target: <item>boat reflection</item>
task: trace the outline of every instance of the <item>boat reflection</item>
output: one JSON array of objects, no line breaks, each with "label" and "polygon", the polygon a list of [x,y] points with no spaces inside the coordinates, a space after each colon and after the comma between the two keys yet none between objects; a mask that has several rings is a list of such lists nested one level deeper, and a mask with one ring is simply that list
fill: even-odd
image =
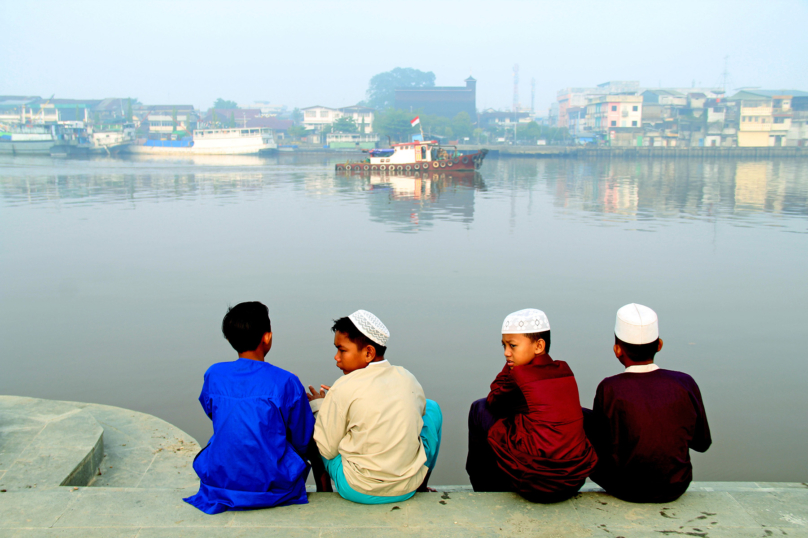
[{"label": "boat reflection", "polygon": [[371,220],[394,225],[398,232],[415,232],[433,226],[435,221],[442,220],[459,221],[468,224],[473,223],[474,214],[475,192],[486,188],[481,174],[477,171],[459,172],[399,172],[392,174],[374,172],[353,174],[358,179],[366,183],[374,195],[367,197]]}]

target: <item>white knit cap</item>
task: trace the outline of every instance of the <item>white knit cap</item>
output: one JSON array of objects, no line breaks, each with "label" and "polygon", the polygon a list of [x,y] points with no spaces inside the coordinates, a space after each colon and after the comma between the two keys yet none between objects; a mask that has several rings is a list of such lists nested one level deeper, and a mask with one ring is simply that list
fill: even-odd
[{"label": "white knit cap", "polygon": [[653,342],[659,338],[658,319],[657,314],[651,309],[642,305],[631,303],[620,308],[617,313],[615,328],[615,335],[622,341],[626,343],[639,345]]},{"label": "white knit cap", "polygon": [[525,309],[509,314],[505,319],[502,326],[502,334],[525,334],[542,332],[550,330],[549,320],[543,311],[536,309]]},{"label": "white knit cap", "polygon": [[373,341],[382,346],[386,346],[390,334],[388,330],[378,317],[368,311],[360,309],[348,316],[360,332]]}]

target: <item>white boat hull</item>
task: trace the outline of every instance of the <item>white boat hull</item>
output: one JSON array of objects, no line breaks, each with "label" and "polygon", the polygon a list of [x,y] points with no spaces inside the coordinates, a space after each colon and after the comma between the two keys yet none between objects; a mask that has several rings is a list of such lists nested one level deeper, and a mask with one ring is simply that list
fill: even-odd
[{"label": "white boat hull", "polygon": [[256,154],[276,149],[276,145],[272,144],[262,144],[260,145],[238,147],[197,147],[197,146],[181,148],[169,147],[162,147],[135,145],[129,145],[122,148],[121,152],[136,154],[167,155],[244,155]]},{"label": "white boat hull", "polygon": [[46,155],[50,154],[50,150],[57,142],[53,140],[26,140],[18,141],[0,140],[0,154],[41,154]]}]

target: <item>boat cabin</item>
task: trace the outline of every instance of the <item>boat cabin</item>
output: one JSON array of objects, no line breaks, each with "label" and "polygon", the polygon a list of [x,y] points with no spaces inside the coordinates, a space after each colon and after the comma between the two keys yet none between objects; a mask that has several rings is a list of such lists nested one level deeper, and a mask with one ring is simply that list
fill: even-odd
[{"label": "boat cabin", "polygon": [[442,146],[436,141],[415,141],[410,143],[393,144],[391,149],[377,149],[369,151],[370,159],[370,164],[378,165],[399,164],[409,164],[442,160],[453,158],[457,156],[457,148]]}]

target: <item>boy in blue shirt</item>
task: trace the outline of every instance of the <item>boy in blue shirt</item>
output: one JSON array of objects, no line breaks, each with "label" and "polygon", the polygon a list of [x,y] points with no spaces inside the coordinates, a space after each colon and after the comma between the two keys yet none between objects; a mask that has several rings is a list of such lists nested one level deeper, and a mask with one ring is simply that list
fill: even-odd
[{"label": "boy in blue shirt", "polygon": [[200,479],[199,493],[183,500],[206,513],[214,514],[229,510],[239,510],[307,503],[305,484],[309,469],[305,455],[314,429],[314,420],[305,390],[295,375],[263,361],[272,346],[271,324],[266,306],[259,302],[246,302],[229,309],[222,323],[223,335],[238,353],[237,361],[213,364],[207,371],[199,400],[205,412],[212,419],[214,432],[208,444],[195,458],[193,466]]}]

